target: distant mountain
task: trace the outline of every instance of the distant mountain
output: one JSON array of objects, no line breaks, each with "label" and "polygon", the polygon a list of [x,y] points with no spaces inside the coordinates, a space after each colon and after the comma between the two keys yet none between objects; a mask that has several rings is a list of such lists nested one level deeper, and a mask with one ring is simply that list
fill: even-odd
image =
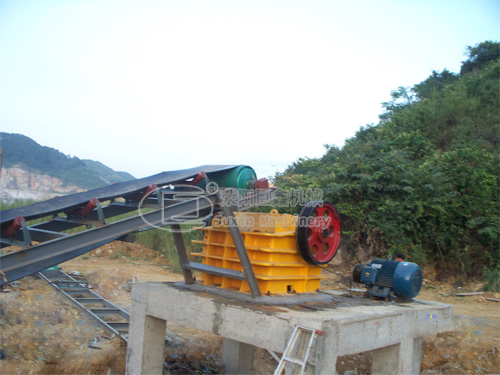
[{"label": "distant mountain", "polygon": [[82,159],[83,162],[88,169],[99,174],[100,178],[104,180],[106,184],[110,184],[119,182],[128,181],[135,179],[132,175],[126,172],[116,171],[110,168],[98,161],[91,160],[87,159]]},{"label": "distant mountain", "polygon": [[20,134],[15,134],[0,132],[0,144],[3,148],[3,155],[2,166],[5,168],[14,168],[41,175],[47,175],[60,180],[63,187],[73,185],[81,189],[87,190],[119,182],[127,181],[135,179],[133,176],[125,172],[117,172],[97,161],[89,160],[82,160],[76,157],[70,157],[53,148],[42,146],[30,138]]}]

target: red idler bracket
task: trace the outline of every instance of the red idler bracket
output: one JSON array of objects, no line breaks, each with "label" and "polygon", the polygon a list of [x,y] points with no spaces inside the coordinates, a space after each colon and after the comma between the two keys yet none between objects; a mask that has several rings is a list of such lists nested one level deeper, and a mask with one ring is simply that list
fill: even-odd
[{"label": "red idler bracket", "polygon": [[20,216],[19,216],[15,218],[10,226],[2,231],[2,235],[9,237],[11,237],[15,236],[17,232],[21,229],[22,225],[22,222],[26,222],[25,221],[24,217]]},{"label": "red idler bracket", "polygon": [[133,195],[126,198],[134,201],[140,201],[145,197],[149,196],[151,193],[151,192],[156,190],[158,185],[154,184],[149,185],[144,192],[140,194]]},{"label": "red idler bracket", "polygon": [[72,216],[84,217],[87,217],[90,212],[94,210],[97,206],[99,202],[100,201],[96,198],[92,198],[86,205],[85,207],[81,209],[68,212],[65,213]]},{"label": "red idler bracket", "polygon": [[189,182],[189,184],[194,186],[198,184],[206,178],[206,174],[205,172],[201,172],[196,176],[194,177],[192,181]]}]

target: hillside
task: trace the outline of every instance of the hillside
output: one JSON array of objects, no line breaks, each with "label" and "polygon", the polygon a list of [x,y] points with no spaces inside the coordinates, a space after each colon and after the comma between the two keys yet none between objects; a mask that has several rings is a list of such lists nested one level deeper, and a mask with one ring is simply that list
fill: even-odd
[{"label": "hillside", "polygon": [[[13,168],[38,176],[48,176],[60,180],[63,187],[74,186],[77,188],[87,190],[115,183],[134,179],[133,176],[125,172],[117,172],[99,162],[90,160],[82,160],[76,157],[71,157],[60,152],[52,148],[40,145],[29,137],[19,134],[15,134],[0,132],[1,144],[3,148],[3,157],[2,164],[4,168],[9,169]],[[42,177],[30,177],[28,181],[34,179]]]},{"label": "hillside", "polygon": [[82,159],[83,162],[88,169],[99,174],[100,178],[105,181],[106,184],[110,184],[119,182],[128,181],[134,179],[133,176],[126,172],[115,171],[98,161],[91,160],[87,159]]},{"label": "hillside", "polygon": [[488,281],[487,289],[500,291],[500,221],[498,213],[499,206],[500,134],[499,98],[500,88],[500,44],[496,42],[484,42],[467,49],[469,55],[458,75],[449,71],[435,72],[424,81],[412,87],[400,87],[392,93],[392,100],[383,104],[386,110],[380,117],[379,124],[363,127],[341,148],[329,145],[323,157],[315,159],[299,159],[283,173],[276,175],[274,182],[280,187],[297,189],[318,188],[324,192],[323,198],[335,204],[343,221],[343,247],[354,256],[367,257],[392,255],[403,251],[409,260],[423,265],[432,263],[438,267],[440,278],[453,275],[465,278],[478,277]]}]

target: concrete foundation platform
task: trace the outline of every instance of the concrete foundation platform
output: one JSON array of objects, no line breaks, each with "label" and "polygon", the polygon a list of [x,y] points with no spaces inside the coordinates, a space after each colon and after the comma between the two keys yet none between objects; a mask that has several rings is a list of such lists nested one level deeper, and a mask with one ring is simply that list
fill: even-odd
[{"label": "concrete foundation platform", "polygon": [[226,373],[237,374],[252,374],[254,348],[259,347],[279,353],[283,353],[296,325],[326,332],[318,337],[310,358],[311,364],[308,370],[316,374],[335,374],[337,357],[374,350],[372,369],[374,374],[419,374],[422,338],[453,330],[453,306],[418,299],[407,303],[390,303],[357,297],[335,295],[327,292],[306,296],[262,297],[257,299],[237,293],[199,285],[187,285],[183,283],[136,283],[133,289],[126,374],[130,375],[143,374],[162,374],[166,322],[210,332],[224,337],[223,356]]}]

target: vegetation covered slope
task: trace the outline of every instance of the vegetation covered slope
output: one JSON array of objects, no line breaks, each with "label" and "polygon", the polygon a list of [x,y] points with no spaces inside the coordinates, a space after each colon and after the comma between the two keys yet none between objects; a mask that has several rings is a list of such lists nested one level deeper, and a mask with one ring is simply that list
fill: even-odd
[{"label": "vegetation covered slope", "polygon": [[275,177],[276,184],[283,188],[321,188],[325,199],[335,204],[343,220],[343,243],[353,250],[365,249],[372,256],[383,256],[400,251],[406,253],[410,260],[421,264],[434,263],[449,271],[461,271],[465,275],[498,276],[499,266],[499,104],[500,80],[499,43],[485,42],[468,48],[468,59],[463,62],[461,73],[435,72],[424,81],[411,88],[400,87],[392,93],[392,101],[383,104],[386,109],[377,125],[362,128],[341,148],[328,145],[324,157],[317,159],[300,159]]},{"label": "vegetation covered slope", "polygon": [[99,176],[106,182],[104,183],[110,184],[125,181],[129,181],[135,179],[132,175],[126,172],[116,171],[110,168],[98,161],[91,160],[87,159],[83,159],[81,160],[88,169],[95,172],[99,174]]},{"label": "vegetation covered slope", "polygon": [[135,178],[131,175],[124,172],[116,172],[98,162],[87,160],[83,161],[76,157],[70,157],[52,148],[40,145],[29,137],[19,134],[15,134],[0,132],[1,144],[3,148],[3,157],[2,164],[4,168],[19,167],[34,172],[45,174],[58,178],[66,184],[73,184],[84,189],[91,189],[117,182],[127,181]]}]

